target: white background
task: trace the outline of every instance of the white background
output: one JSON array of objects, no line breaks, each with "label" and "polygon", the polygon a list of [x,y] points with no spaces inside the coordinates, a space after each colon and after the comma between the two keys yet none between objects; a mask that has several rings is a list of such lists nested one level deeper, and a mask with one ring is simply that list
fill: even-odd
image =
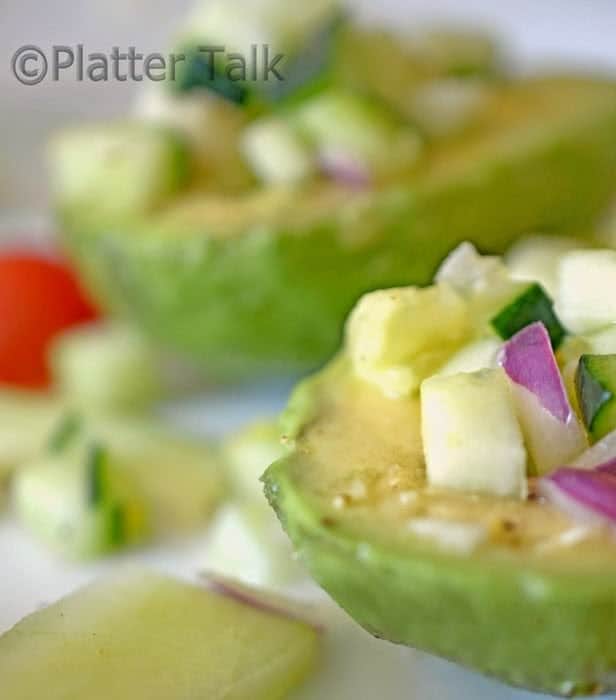
[{"label": "white background", "polygon": [[[36,87],[21,86],[10,73],[10,56],[22,44],[52,45],[84,43],[88,51],[108,52],[113,45],[135,45],[140,52],[163,51],[182,12],[190,5],[186,0],[109,0],[98,2],[71,0],[0,0],[0,215],[46,211],[46,180],[41,152],[48,135],[56,126],[86,118],[104,118],[124,112],[137,86],[133,84],[46,82]],[[612,0],[519,0],[507,3],[492,0],[384,1],[362,0],[357,3],[365,17],[376,17],[411,28],[424,22],[451,19],[494,30],[506,40],[513,59],[523,69],[556,62],[616,68],[616,3]],[[514,691],[425,655],[372,640],[332,608],[324,612],[336,622],[328,638],[323,672],[297,697],[306,700],[355,700],[411,698],[422,700],[517,700],[534,696]],[[80,567],[63,565],[17,529],[8,519],[0,523],[0,631],[10,626],[25,613],[77,586],[116,562]],[[275,385],[247,387],[228,392],[218,392],[170,410],[193,429],[218,436],[263,411],[273,413],[282,406],[289,384],[281,381]],[[207,541],[203,536],[177,547],[149,551],[139,555],[139,560],[190,577],[207,562]]]}]

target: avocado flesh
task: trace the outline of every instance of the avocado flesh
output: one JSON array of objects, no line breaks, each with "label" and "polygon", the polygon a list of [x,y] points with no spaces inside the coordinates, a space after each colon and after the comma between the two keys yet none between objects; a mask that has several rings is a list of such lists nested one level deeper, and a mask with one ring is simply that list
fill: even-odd
[{"label": "avocado flesh", "polygon": [[343,319],[361,292],[381,287],[428,282],[442,257],[457,242],[469,239],[485,250],[499,252],[519,236],[531,230],[588,230],[614,194],[613,174],[616,169],[616,83],[573,78],[546,78],[514,83],[498,88],[475,125],[462,135],[428,147],[423,164],[403,178],[368,191],[350,191],[334,184],[316,184],[301,190],[272,189],[231,196],[189,191],[150,213],[114,221],[91,208],[59,205],[66,245],[96,296],[114,312],[133,318],[156,339],[200,361],[212,375],[222,378],[273,371],[305,369],[322,361],[338,346]]},{"label": "avocado flesh", "polygon": [[[575,527],[564,515],[538,500],[517,501],[429,488],[426,483],[419,433],[419,407],[417,399],[392,400],[352,376],[344,356],[298,387],[282,420],[293,450],[269,468],[264,477],[265,490],[305,566],[324,589],[361,625],[376,636],[434,653],[514,685],[566,696],[604,691],[616,688],[616,638],[612,629],[616,613],[616,542],[600,530],[573,546],[559,545],[559,536]],[[415,517],[485,525],[489,537],[469,554],[439,548],[433,541],[412,535],[407,523]],[[359,500],[339,495],[357,492],[357,482],[364,484]],[[414,498],[400,498],[412,491]]]}]

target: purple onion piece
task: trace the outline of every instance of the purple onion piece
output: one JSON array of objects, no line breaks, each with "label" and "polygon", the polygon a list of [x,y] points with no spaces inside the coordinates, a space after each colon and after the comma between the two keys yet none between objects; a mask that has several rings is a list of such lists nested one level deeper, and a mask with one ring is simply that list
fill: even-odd
[{"label": "purple onion piece", "polygon": [[371,183],[371,177],[370,173],[364,164],[355,157],[350,154],[340,150],[329,149],[321,151],[318,158],[321,169],[325,174],[338,182],[353,188],[362,189],[369,187]]},{"label": "purple onion piece", "polygon": [[268,591],[264,591],[230,578],[207,570],[201,576],[210,590],[221,595],[258,610],[268,613],[296,620],[305,623],[320,633],[324,633],[324,627],[313,619],[314,611],[310,605],[286,598]]},{"label": "purple onion piece", "polygon": [[506,373],[513,382],[524,387],[536,396],[543,407],[560,422],[566,424],[572,418],[573,414],[562,378],[553,352],[549,335],[543,323],[537,322],[525,327],[509,339],[502,349],[499,360]]},{"label": "purple onion piece", "polygon": [[594,468],[597,471],[606,474],[608,474],[616,478],[616,457]]},{"label": "purple onion piece", "polygon": [[[539,490],[548,500],[577,519],[588,520],[584,515],[585,511],[608,521],[612,524],[616,524],[616,468],[612,463],[604,465],[604,469],[589,470],[572,468],[562,468],[557,470],[543,480]],[[562,496],[571,501],[580,508],[576,511],[568,506],[567,500],[563,500]]]}]

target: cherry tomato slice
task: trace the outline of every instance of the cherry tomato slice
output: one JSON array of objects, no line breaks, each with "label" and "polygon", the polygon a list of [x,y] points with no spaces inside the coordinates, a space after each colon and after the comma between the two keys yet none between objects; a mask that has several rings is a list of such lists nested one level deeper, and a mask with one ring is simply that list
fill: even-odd
[{"label": "cherry tomato slice", "polygon": [[50,378],[47,357],[48,344],[59,333],[72,326],[95,319],[99,314],[82,290],[71,268],[64,262],[47,258],[28,252],[8,252],[0,255],[0,383],[32,388],[41,388],[47,386]]}]

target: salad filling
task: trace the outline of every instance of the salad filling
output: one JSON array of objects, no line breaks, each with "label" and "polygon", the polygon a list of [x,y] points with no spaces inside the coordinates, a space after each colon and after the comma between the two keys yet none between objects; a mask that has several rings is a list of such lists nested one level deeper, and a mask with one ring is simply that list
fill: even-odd
[{"label": "salad filling", "polygon": [[[347,326],[347,341],[352,370],[359,379],[373,384],[386,396],[394,400],[419,394],[422,448],[428,486],[523,499],[538,492],[530,486],[535,477],[542,476],[539,493],[559,508],[565,497],[594,512],[596,521],[609,522],[613,475],[598,463],[585,465],[585,469],[570,467],[593,443],[616,430],[616,356],[612,354],[580,354],[575,362],[575,396],[570,400],[556,352],[566,336],[569,349],[584,340],[566,329],[555,310],[555,303],[539,283],[515,281],[499,258],[482,256],[467,242],[452,252],[438,271],[435,285],[421,289],[411,287],[370,293],[361,298]],[[559,289],[569,289],[568,277],[583,252],[565,251],[559,264]],[[578,300],[564,293],[556,301],[556,306],[570,319],[572,302],[580,319],[586,318]],[[612,251],[592,251],[593,259],[610,261]],[[616,315],[597,329],[605,333],[616,320]],[[460,357],[472,358],[470,366],[456,365]],[[587,313],[596,315],[594,304],[590,301]]]},{"label": "salad filling", "polygon": [[[615,645],[607,620],[616,610],[613,576],[616,572],[615,501],[616,422],[611,422],[611,356],[615,353],[613,318],[583,334],[567,325],[574,302],[576,319],[585,317],[579,298],[557,291],[568,287],[567,272],[580,252],[555,240],[550,265],[557,278],[554,299],[538,282],[514,276],[501,259],[481,255],[465,243],[447,257],[431,287],[382,290],[364,295],[348,319],[344,349],[323,371],[299,384],[281,421],[289,452],[269,467],[263,478],[266,492],[303,564],[324,588],[364,627],[381,637],[439,654],[519,686],[561,694],[582,694],[613,689]],[[542,303],[529,305],[505,333],[492,322],[529,288],[540,291]],[[549,327],[560,329],[556,341]],[[610,258],[611,251],[592,251]],[[540,243],[544,261],[546,240]]]}]

